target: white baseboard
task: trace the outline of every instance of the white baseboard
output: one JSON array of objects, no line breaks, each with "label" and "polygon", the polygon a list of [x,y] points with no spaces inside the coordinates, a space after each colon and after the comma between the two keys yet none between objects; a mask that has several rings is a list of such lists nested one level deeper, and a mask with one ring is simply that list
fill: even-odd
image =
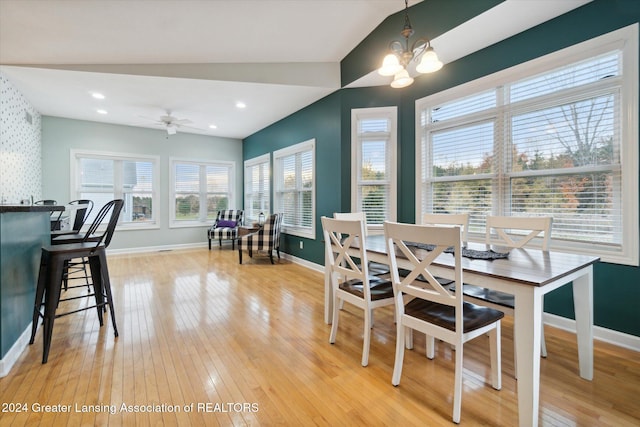
[{"label": "white baseboard", "polygon": [[135,254],[153,252],[159,252],[176,250],[204,248],[208,246],[207,242],[202,243],[198,242],[199,243],[180,244],[174,245],[170,245],[154,246],[133,248],[117,249],[108,249],[107,252],[110,255]]},{"label": "white baseboard", "polygon": [[31,322],[18,339],[9,350],[5,356],[0,360],[0,378],[7,376],[13,366],[21,355],[24,350],[27,346],[29,342],[31,334]]},{"label": "white baseboard", "polygon": [[[594,325],[594,339],[609,343],[621,347],[640,352],[640,337],[639,337]],[[575,320],[548,313],[544,313],[544,323],[550,326],[558,328],[575,334],[576,328]]]}]

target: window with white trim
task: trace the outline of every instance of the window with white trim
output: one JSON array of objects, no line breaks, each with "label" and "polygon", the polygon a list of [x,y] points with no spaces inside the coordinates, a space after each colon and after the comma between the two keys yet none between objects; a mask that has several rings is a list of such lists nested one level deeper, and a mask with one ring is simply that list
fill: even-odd
[{"label": "window with white trim", "polygon": [[249,160],[244,161],[244,213],[245,223],[249,224],[258,221],[260,213],[264,213],[265,217],[269,215],[270,211],[270,154],[266,154]]},{"label": "window with white trim", "polygon": [[370,230],[382,230],[384,220],[396,221],[396,201],[397,197],[396,186],[397,179],[396,166],[397,126],[397,107],[381,107],[379,108],[353,109],[351,117],[352,136],[351,147],[351,169],[352,173],[351,210],[355,212],[364,212],[367,219],[367,224]]},{"label": "window with white trim", "polygon": [[201,226],[205,223],[209,223],[215,220],[218,210],[231,209],[235,208],[234,190],[235,162],[207,162],[178,159],[170,159],[171,181],[170,213],[172,226]]},{"label": "window with white trim", "polygon": [[110,201],[116,199],[121,199],[125,201],[119,220],[119,226],[138,228],[156,227],[157,217],[156,207],[158,199],[159,177],[158,170],[159,160],[158,156],[146,156],[130,154],[99,152],[71,150],[71,193],[73,199],[88,199],[93,201],[94,207],[86,222],[91,223],[100,208]]},{"label": "window with white trim", "polygon": [[417,219],[424,213],[470,213],[470,232],[483,235],[486,215],[553,216],[552,249],[595,254],[607,261],[638,265],[638,35],[637,25],[598,38],[445,92],[416,101],[417,127]]},{"label": "window with white trim", "polygon": [[315,139],[306,141],[274,152],[274,212],[283,212],[283,231],[289,234],[315,239]]}]

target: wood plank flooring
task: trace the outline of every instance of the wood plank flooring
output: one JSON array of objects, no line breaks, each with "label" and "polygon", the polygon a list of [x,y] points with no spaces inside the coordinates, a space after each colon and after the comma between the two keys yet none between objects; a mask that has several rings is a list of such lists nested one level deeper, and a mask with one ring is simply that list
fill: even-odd
[{"label": "wood plank flooring", "polygon": [[[344,304],[336,344],[328,344],[330,326],[323,323],[323,275],[284,260],[272,266],[267,257],[255,256],[239,266],[236,252],[224,247],[108,257],[114,293],[116,316],[120,336],[115,339],[109,315],[100,329],[94,309],[57,319],[48,363],[42,366],[42,336],[39,328],[35,344],[27,348],[8,376],[0,379],[0,426],[209,426],[280,425],[294,426],[399,425],[451,426],[454,358],[450,346],[439,344],[434,361],[424,358],[424,338],[416,334],[414,350],[406,352],[400,387],[391,386],[395,347],[393,314],[389,307],[376,312],[369,366],[360,367],[363,322],[360,310]],[[548,358],[541,361],[540,426],[640,426],[640,358],[638,353],[595,341],[594,380],[590,382],[579,378],[575,335],[546,326]],[[503,321],[503,390],[495,391],[489,384],[488,341],[482,338],[465,345],[465,365],[461,425],[517,426],[517,400],[513,364],[512,319]],[[83,305],[83,299],[69,304]]]}]

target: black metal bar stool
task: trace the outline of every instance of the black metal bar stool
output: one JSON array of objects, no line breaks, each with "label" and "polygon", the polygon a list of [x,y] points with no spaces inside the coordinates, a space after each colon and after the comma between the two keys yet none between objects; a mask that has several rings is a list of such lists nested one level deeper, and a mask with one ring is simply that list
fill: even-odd
[{"label": "black metal bar stool", "polygon": [[[34,306],[32,330],[30,344],[33,344],[40,316],[43,318],[43,356],[42,363],[47,363],[51,341],[53,325],[56,318],[81,311],[96,308],[100,325],[103,326],[103,310],[108,304],[115,336],[118,336],[106,256],[106,248],[111,241],[120,212],[124,203],[120,198],[106,204],[99,212],[91,228],[97,231],[97,227],[110,212],[110,218],[107,226],[101,234],[87,234],[82,242],[43,246]],[[61,290],[70,259],[83,258],[88,258],[93,286],[93,293],[76,297],[61,299]],[[95,296],[95,305],[57,314],[58,304],[64,301]]]}]

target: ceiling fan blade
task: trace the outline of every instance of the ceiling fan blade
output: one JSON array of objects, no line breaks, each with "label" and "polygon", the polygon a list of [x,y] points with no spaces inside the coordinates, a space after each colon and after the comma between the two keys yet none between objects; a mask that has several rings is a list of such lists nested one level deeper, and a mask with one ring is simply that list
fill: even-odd
[{"label": "ceiling fan blade", "polygon": [[188,119],[179,119],[173,118],[173,120],[171,120],[171,123],[179,125],[184,125],[192,123],[192,121]]}]

